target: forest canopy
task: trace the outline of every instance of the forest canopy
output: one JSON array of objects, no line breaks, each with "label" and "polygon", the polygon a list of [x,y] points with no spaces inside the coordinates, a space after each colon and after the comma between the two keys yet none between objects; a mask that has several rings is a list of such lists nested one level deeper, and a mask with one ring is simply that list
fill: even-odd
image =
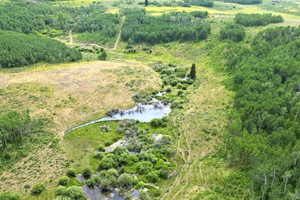
[{"label": "forest canopy", "polygon": [[0,18],[5,20],[0,20],[0,29],[21,32],[26,34],[38,32],[52,36],[52,32],[59,31],[62,33],[72,31],[79,34],[78,39],[84,42],[90,42],[107,43],[115,40],[117,33],[120,20],[119,15],[104,13],[107,9],[100,3],[96,2],[87,7],[78,7],[73,8],[60,6],[53,6],[45,2],[34,2],[36,3],[21,1],[15,2],[7,2],[0,5]]},{"label": "forest canopy", "polygon": [[279,23],[283,22],[283,20],[282,16],[278,15],[266,14],[247,14],[239,13],[235,15],[234,21],[237,23],[247,27],[254,26],[264,26],[273,23]]},{"label": "forest canopy", "polygon": [[226,56],[228,69],[233,74],[232,85],[236,93],[234,100],[234,108],[230,115],[229,134],[227,138],[229,142],[228,151],[228,159],[233,164],[235,164],[245,169],[251,167],[249,179],[256,196],[258,196],[262,199],[295,199],[300,185],[300,175],[299,171],[300,167],[300,119],[299,115],[300,109],[300,37],[300,28],[292,27],[280,27],[265,30],[259,33],[252,41],[251,46],[231,43],[228,47]]},{"label": "forest canopy", "polygon": [[188,41],[205,40],[210,33],[211,28],[209,23],[205,22],[204,18],[208,17],[207,16],[207,12],[200,12],[200,11],[188,13],[184,12],[175,12],[167,14],[157,17],[146,15],[142,9],[140,12],[135,11],[131,13],[128,11],[122,11],[126,14],[126,20],[123,27],[122,36],[122,40],[131,43],[147,43],[152,44],[165,43],[179,40],[183,42]]},{"label": "forest canopy", "polygon": [[228,24],[220,30],[220,39],[223,40],[231,40],[235,42],[239,42],[242,41],[245,36],[245,31],[243,26],[239,24],[234,23],[230,23]]},{"label": "forest canopy", "polygon": [[235,3],[247,5],[256,4],[261,4],[262,2],[262,0],[224,0],[224,2]]},{"label": "forest canopy", "polygon": [[51,39],[47,38],[28,35],[23,34],[9,31],[0,31],[0,67],[7,68],[24,66],[25,65],[34,64],[40,62],[53,63],[68,62],[72,62],[81,59],[81,53],[74,49],[68,47],[63,43],[56,40]]}]

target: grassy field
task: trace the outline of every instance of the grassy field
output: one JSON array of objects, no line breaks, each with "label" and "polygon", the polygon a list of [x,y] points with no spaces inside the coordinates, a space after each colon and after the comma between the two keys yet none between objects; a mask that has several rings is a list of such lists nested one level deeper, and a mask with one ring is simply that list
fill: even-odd
[{"label": "grassy field", "polygon": [[31,68],[27,68],[20,72],[6,71],[0,72],[0,87],[1,97],[0,106],[2,111],[5,109],[23,111],[29,108],[33,116],[51,116],[56,126],[52,128],[63,136],[65,130],[70,128],[75,125],[103,116],[106,111],[114,107],[127,108],[133,106],[132,96],[140,91],[158,89],[160,85],[160,81],[158,77],[151,68],[145,65],[130,61],[114,62],[108,62],[94,61],[96,62],[55,65],[44,65]]}]

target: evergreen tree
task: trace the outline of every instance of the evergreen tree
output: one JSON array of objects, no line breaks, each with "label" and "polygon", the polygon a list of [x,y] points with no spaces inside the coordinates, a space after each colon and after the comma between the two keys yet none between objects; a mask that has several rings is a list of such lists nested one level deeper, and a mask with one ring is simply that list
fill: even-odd
[{"label": "evergreen tree", "polygon": [[192,64],[192,65],[189,77],[192,79],[196,79],[196,71],[195,64]]},{"label": "evergreen tree", "polygon": [[148,6],[148,0],[145,0],[145,6]]}]

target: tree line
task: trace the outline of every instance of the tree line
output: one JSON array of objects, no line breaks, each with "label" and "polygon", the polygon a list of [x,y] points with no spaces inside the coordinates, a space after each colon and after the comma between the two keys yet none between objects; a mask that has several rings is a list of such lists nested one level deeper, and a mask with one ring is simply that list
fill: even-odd
[{"label": "tree line", "polygon": [[235,15],[234,21],[237,23],[247,27],[254,26],[264,26],[273,23],[279,23],[283,22],[283,20],[282,16],[278,15],[266,14],[245,14],[239,13]]},{"label": "tree line", "polygon": [[262,2],[262,0],[224,0],[224,2],[235,3],[247,5],[256,4],[261,4]]},{"label": "tree line", "polygon": [[[199,6],[208,7],[213,7],[214,5],[214,4],[212,1],[208,0],[184,0],[184,3],[187,5]],[[188,7],[190,6],[186,6],[184,7]]]},{"label": "tree line", "polygon": [[52,39],[23,34],[9,31],[0,31],[0,67],[7,68],[16,67],[33,64],[40,62],[54,63],[67,62],[72,62],[81,59],[81,53],[75,49],[67,47],[64,43]]},{"label": "tree line", "polygon": [[300,96],[300,62],[299,58],[300,54],[300,28],[292,27],[280,27],[265,30],[259,33],[253,40],[250,47],[248,44],[235,43],[228,43],[226,57],[228,70],[233,74],[231,87],[235,90],[234,107],[230,114],[230,120],[228,128],[228,135],[226,136],[227,146],[227,158],[232,165],[237,165],[244,170],[249,171],[249,176],[251,195],[253,199],[299,199],[300,179]]},{"label": "tree line", "polygon": [[137,43],[143,43],[143,42],[151,44],[163,43],[175,41],[193,41],[206,39],[210,33],[211,28],[209,23],[205,22],[204,18],[207,16],[207,12],[200,12],[200,11],[188,13],[184,12],[175,12],[167,14],[157,17],[151,16],[146,14],[144,10],[137,11],[136,9],[132,12],[126,10],[122,12],[126,14],[126,19],[124,23],[121,38],[130,44]]}]

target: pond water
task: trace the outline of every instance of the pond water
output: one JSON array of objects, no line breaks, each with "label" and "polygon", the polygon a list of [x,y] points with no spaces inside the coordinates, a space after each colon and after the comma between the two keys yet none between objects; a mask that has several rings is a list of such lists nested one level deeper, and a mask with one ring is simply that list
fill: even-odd
[{"label": "pond water", "polygon": [[87,198],[87,200],[125,200],[125,198],[121,196],[119,191],[117,189],[112,191],[106,192],[102,192],[102,189],[98,187],[92,188],[94,187],[89,187],[86,185],[84,185],[83,188],[83,190]]},{"label": "pond water", "polygon": [[[162,118],[168,115],[171,111],[171,104],[164,104],[154,97],[150,102],[144,103],[138,103],[134,108],[126,110],[118,110],[117,114],[112,114],[112,116],[107,117],[92,121],[82,125],[73,128],[67,131],[71,131],[83,127],[99,122],[104,121],[125,120],[129,119],[133,120],[137,120],[141,122],[149,122],[153,119],[158,118]],[[83,186],[83,190],[88,200],[125,200],[125,198],[121,196],[119,190],[116,188],[115,190],[107,192],[103,192],[101,188],[97,187],[96,188],[90,187],[89,188],[86,184]],[[126,146],[127,141],[126,136],[115,143],[105,149],[105,152],[111,152],[117,147]],[[138,198],[141,192],[137,190],[132,190],[132,198]],[[76,178],[81,182],[85,181],[84,175],[79,174]],[[161,92],[156,96],[161,96],[165,95],[165,92]],[[154,135],[155,139],[162,137]],[[129,152],[132,154],[136,154],[136,152]]]},{"label": "pond water", "polygon": [[83,124],[68,130],[69,131],[70,131],[83,127],[99,122],[104,121],[125,120],[137,120],[141,122],[149,122],[153,119],[158,118],[162,118],[168,115],[171,111],[171,105],[169,104],[166,105],[162,103],[162,102],[155,98],[153,98],[150,102],[146,104],[144,103],[138,103],[134,108],[126,110],[120,110],[118,113],[111,116],[95,120],[92,121],[85,124]]}]

